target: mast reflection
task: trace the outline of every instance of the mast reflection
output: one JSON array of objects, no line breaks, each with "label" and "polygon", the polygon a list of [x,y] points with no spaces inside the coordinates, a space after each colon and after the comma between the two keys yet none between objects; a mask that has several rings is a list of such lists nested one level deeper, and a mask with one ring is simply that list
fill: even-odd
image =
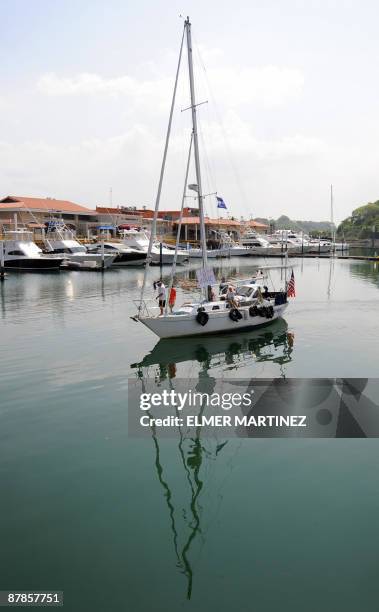
[{"label": "mast reflection", "polygon": [[[211,375],[212,369],[220,368],[233,369],[241,367],[252,361],[257,362],[270,361],[279,364],[281,375],[285,377],[284,366],[291,361],[291,356],[294,346],[294,335],[288,331],[286,321],[278,320],[265,329],[258,330],[248,333],[220,335],[213,337],[160,340],[149,354],[140,362],[132,365],[145,393],[145,381],[154,379],[158,387],[163,380],[168,381],[170,389],[174,389],[178,364],[196,362],[200,365],[195,390],[201,393],[212,393],[217,380]],[[182,467],[187,499],[184,505],[175,502],[175,496],[180,494],[181,487],[177,487],[177,483],[170,484],[169,473],[170,464],[164,465],[161,449],[162,442],[158,437],[155,425],[150,425],[155,457],[154,465],[167,508],[174,552],[178,569],[186,578],[186,598],[190,600],[193,592],[194,578],[193,546],[198,536],[205,543],[205,531],[202,526],[206,488],[211,489],[209,479],[209,462],[214,462],[228,452],[228,440],[201,439],[201,427],[197,428],[190,438],[179,425],[177,448],[179,463]],[[204,402],[199,410],[199,418],[203,415],[206,406]],[[218,507],[223,502],[219,490]],[[178,409],[175,416],[179,416]]]}]

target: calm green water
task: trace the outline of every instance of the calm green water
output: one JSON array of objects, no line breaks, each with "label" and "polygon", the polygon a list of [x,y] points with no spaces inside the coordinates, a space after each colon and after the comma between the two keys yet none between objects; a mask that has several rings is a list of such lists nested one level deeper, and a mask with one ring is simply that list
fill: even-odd
[{"label": "calm green water", "polygon": [[[1,558],[0,589],[64,590],[66,611],[224,611],[229,610],[337,612],[378,610],[379,441],[371,440],[238,439],[223,444],[218,440],[140,440],[127,437],[127,378],[159,380],[166,377],[329,376],[378,377],[379,352],[378,335],[379,271],[376,263],[308,259],[294,261],[297,295],[286,312],[286,320],[258,332],[204,339],[158,342],[149,331],[129,319],[142,281],[142,270],[118,270],[105,273],[75,273],[9,276],[0,288],[0,412]],[[217,274],[248,276],[257,263],[251,259],[226,262]],[[278,287],[281,270],[271,270],[272,279]],[[159,277],[158,269],[150,269],[150,282]],[[194,273],[182,270],[182,278],[193,278]]]}]

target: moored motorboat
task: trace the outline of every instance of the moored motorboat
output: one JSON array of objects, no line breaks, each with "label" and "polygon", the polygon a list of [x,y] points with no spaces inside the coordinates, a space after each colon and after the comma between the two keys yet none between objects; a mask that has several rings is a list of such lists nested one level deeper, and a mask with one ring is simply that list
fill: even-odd
[{"label": "moored motorboat", "polygon": [[244,248],[248,249],[248,255],[263,256],[280,256],[283,252],[281,245],[271,244],[266,238],[254,231],[250,230],[241,236],[240,243]]},{"label": "moored motorboat", "polygon": [[146,264],[146,253],[140,250],[129,247],[122,243],[118,242],[106,241],[107,242],[98,243],[88,248],[89,252],[94,253],[101,253],[103,249],[105,253],[114,255],[115,257],[112,263],[112,267],[141,266]]},{"label": "moored motorboat", "polygon": [[40,248],[34,243],[32,232],[24,229],[18,229],[4,232],[4,239],[0,241],[0,246],[3,250],[4,269],[16,271],[59,271],[63,259],[62,257],[52,258],[45,256]]},{"label": "moored motorboat", "polygon": [[74,233],[61,222],[58,220],[50,221],[47,233],[43,236],[44,248],[45,253],[51,258],[58,257],[82,265],[81,267],[90,267],[107,268],[111,266],[115,258],[116,254],[102,253],[89,253],[86,247],[78,242],[75,238]]},{"label": "moored motorboat", "polygon": [[[137,250],[147,255],[149,247],[149,241],[150,237],[147,231],[143,229],[132,229],[121,231],[121,238],[125,245]],[[150,259],[152,265],[167,264],[172,264],[174,259],[175,250],[174,248],[159,242],[155,241],[151,249]],[[184,263],[190,258],[186,250],[179,250],[177,257],[177,263]]]}]

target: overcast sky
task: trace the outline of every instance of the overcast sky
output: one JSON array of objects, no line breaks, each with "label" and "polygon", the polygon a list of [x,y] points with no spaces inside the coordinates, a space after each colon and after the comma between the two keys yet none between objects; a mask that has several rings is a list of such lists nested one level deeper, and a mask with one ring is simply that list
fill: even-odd
[{"label": "overcast sky", "polygon": [[[330,183],[334,186],[336,220],[347,217],[355,206],[379,199],[379,5],[376,1],[320,0],[235,0],[231,2],[202,1],[52,0],[0,0],[0,194],[47,196],[66,199],[92,207],[110,202],[109,189],[113,190],[113,204],[152,206],[154,202],[183,23],[178,14],[190,15],[193,26],[197,101],[209,100],[199,111],[204,192],[217,191],[226,201],[230,215],[276,217],[284,213],[295,219],[330,219]],[[161,209],[180,208],[191,114],[180,110],[189,105],[186,61],[184,57]],[[207,214],[215,215],[215,197],[206,198]],[[192,169],[190,181],[196,180]]]}]

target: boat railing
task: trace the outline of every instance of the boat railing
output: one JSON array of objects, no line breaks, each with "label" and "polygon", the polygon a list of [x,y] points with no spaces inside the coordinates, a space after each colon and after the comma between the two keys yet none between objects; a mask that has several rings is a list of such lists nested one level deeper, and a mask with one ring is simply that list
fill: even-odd
[{"label": "boat railing", "polygon": [[33,232],[26,230],[5,230],[0,236],[0,241],[7,241],[28,242],[33,242]]},{"label": "boat railing", "polygon": [[137,310],[140,316],[144,316],[149,317],[153,316],[155,313],[154,311],[158,310],[159,308],[157,301],[151,298],[149,299],[137,300],[133,300],[133,302],[137,308]]}]

